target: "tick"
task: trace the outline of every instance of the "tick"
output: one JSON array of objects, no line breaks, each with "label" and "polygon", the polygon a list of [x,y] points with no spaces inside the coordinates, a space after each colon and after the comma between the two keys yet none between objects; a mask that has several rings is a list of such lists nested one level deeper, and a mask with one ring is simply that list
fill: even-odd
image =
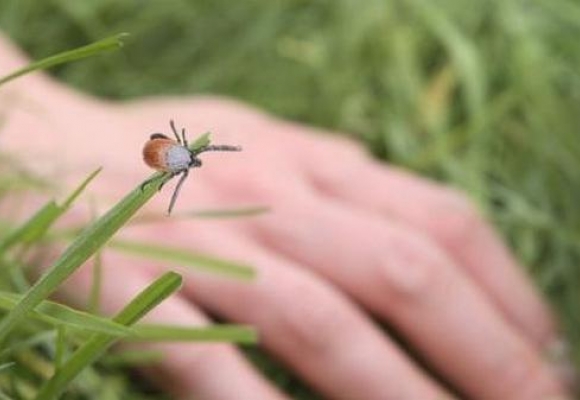
[{"label": "tick", "polygon": [[[175,140],[161,133],[153,133],[145,144],[143,150],[143,158],[145,163],[152,168],[170,175],[170,178],[160,185],[159,191],[165,183],[174,177],[181,174],[181,176],[174,190],[168,209],[168,215],[170,215],[182,185],[188,176],[190,168],[202,167],[202,160],[198,158],[199,154],[210,151],[241,151],[241,147],[228,145],[207,145],[195,150],[191,150],[188,146],[188,142],[185,135],[185,127],[181,131],[181,137],[176,129],[174,121],[170,119],[170,126],[175,136]],[[141,186],[142,190],[152,179],[145,181]]]}]

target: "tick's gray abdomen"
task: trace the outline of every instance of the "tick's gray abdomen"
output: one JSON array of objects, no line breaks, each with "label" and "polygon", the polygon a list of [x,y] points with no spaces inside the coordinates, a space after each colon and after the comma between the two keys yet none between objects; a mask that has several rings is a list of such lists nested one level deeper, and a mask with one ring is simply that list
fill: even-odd
[{"label": "tick's gray abdomen", "polygon": [[177,145],[170,147],[167,151],[166,157],[167,169],[171,172],[178,172],[183,170],[188,169],[191,161],[191,154],[189,150],[182,146]]}]

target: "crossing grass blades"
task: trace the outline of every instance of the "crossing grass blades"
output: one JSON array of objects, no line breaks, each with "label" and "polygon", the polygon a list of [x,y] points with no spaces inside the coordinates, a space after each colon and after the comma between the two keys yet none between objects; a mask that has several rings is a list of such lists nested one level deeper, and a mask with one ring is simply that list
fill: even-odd
[{"label": "crossing grass blades", "polygon": [[[181,287],[182,278],[176,271],[163,273],[133,299],[113,318],[102,317],[91,311],[83,311],[50,301],[48,297],[73,273],[93,256],[97,266],[100,252],[107,242],[115,244],[114,236],[140,209],[173,174],[156,174],[143,185],[138,185],[103,215],[72,236],[65,235],[54,226],[98,175],[100,168],[92,173],[61,203],[50,200],[17,227],[9,220],[0,219],[0,367],[0,399],[20,399],[54,400],[65,394],[67,399],[106,398],[119,398],[148,399],[119,368],[159,361],[159,354],[140,353],[137,357],[129,352],[112,356],[106,350],[118,341],[220,341],[244,343],[254,343],[257,337],[252,327],[222,324],[206,327],[193,327],[137,323],[141,318]],[[179,264],[189,268],[202,268],[242,279],[252,279],[253,271],[248,266],[189,251],[139,243],[123,243],[117,250],[129,249],[128,254],[139,255],[142,249],[148,249],[142,256],[155,258],[167,264]],[[0,90],[18,76],[34,71],[120,47],[122,34],[99,42],[36,62],[0,79]],[[40,278],[31,284],[24,271],[30,261],[29,255],[42,243],[58,240],[62,242],[67,237],[73,240]],[[197,155],[204,151],[219,150],[219,146],[211,147],[207,133],[194,142],[188,152],[192,165],[198,166]],[[13,194],[9,185],[0,187],[0,195],[6,198]],[[39,190],[34,181],[21,181],[30,191]],[[3,163],[4,158],[0,157],[1,168],[10,168],[14,163]],[[187,145],[183,132],[180,145]],[[95,282],[95,292],[98,299],[99,291]],[[117,366],[111,364],[114,358]]]}]

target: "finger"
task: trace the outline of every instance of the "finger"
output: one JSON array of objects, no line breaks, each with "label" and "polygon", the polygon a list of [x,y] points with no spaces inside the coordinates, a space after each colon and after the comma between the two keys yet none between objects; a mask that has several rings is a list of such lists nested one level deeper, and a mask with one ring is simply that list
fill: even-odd
[{"label": "finger", "polygon": [[252,264],[257,270],[257,280],[246,284],[204,274],[191,274],[186,281],[185,290],[195,300],[212,311],[232,320],[253,324],[258,328],[265,346],[329,399],[351,399],[358,398],[383,400],[388,399],[446,399],[452,397],[425,376],[360,310],[334,289],[306,271],[234,235],[216,229],[204,228],[196,233],[196,245],[207,251],[214,252],[233,259],[239,258]]},{"label": "finger", "polygon": [[[224,400],[230,399],[235,400],[242,398],[266,400],[282,400],[287,398],[263,379],[231,345],[219,344],[149,343],[130,345],[139,349],[160,351],[164,356],[158,365],[144,369],[144,372],[162,387],[179,398],[188,399],[194,398]],[[112,254],[106,254],[104,278],[101,295],[104,312],[110,314],[117,312],[158,276],[161,272],[154,272],[142,266],[134,266],[127,262],[127,258]],[[206,325],[210,322],[198,309],[180,295],[173,295],[149,313],[145,318],[150,322],[165,323],[190,326]],[[78,303],[84,303],[83,293],[89,293],[91,285],[91,272],[86,268],[74,275],[66,288],[66,296]]]},{"label": "finger", "polygon": [[339,203],[298,196],[295,192],[293,200],[278,203],[279,212],[248,225],[253,234],[266,245],[300,263],[308,266],[333,282],[362,304],[391,323],[440,371],[471,398],[515,398],[543,398],[562,393],[559,382],[527,338],[505,321],[481,290],[457,265],[425,237],[401,224],[395,225],[375,215],[356,210]]},{"label": "finger", "polygon": [[493,230],[464,198],[452,190],[416,177],[394,168],[388,168],[370,159],[348,143],[335,144],[332,152],[328,151],[329,143],[309,146],[309,153],[301,152],[301,165],[306,165],[306,172],[320,191],[330,196],[382,212],[390,217],[403,222],[429,234],[439,245],[443,247],[458,264],[465,267],[478,284],[484,289],[512,323],[524,334],[540,347],[550,346],[557,338],[556,329],[551,313],[521,268]]}]

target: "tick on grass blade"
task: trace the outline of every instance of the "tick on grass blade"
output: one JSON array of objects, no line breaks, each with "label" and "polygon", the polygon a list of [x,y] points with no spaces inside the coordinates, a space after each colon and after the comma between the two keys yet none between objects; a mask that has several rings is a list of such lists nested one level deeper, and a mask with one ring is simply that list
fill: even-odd
[{"label": "tick on grass blade", "polygon": [[[175,136],[175,140],[161,133],[153,133],[145,144],[143,151],[143,158],[146,164],[152,168],[170,175],[170,178],[160,185],[159,191],[167,181],[176,176],[182,174],[174,190],[168,209],[168,214],[170,216],[181,187],[188,175],[190,168],[202,167],[202,160],[197,157],[200,153],[211,151],[241,151],[241,147],[228,145],[207,145],[195,150],[189,149],[187,140],[185,136],[185,129],[183,128],[180,136],[176,128],[173,120],[170,120],[170,126]],[[153,178],[144,182],[141,186],[142,190]]]}]

